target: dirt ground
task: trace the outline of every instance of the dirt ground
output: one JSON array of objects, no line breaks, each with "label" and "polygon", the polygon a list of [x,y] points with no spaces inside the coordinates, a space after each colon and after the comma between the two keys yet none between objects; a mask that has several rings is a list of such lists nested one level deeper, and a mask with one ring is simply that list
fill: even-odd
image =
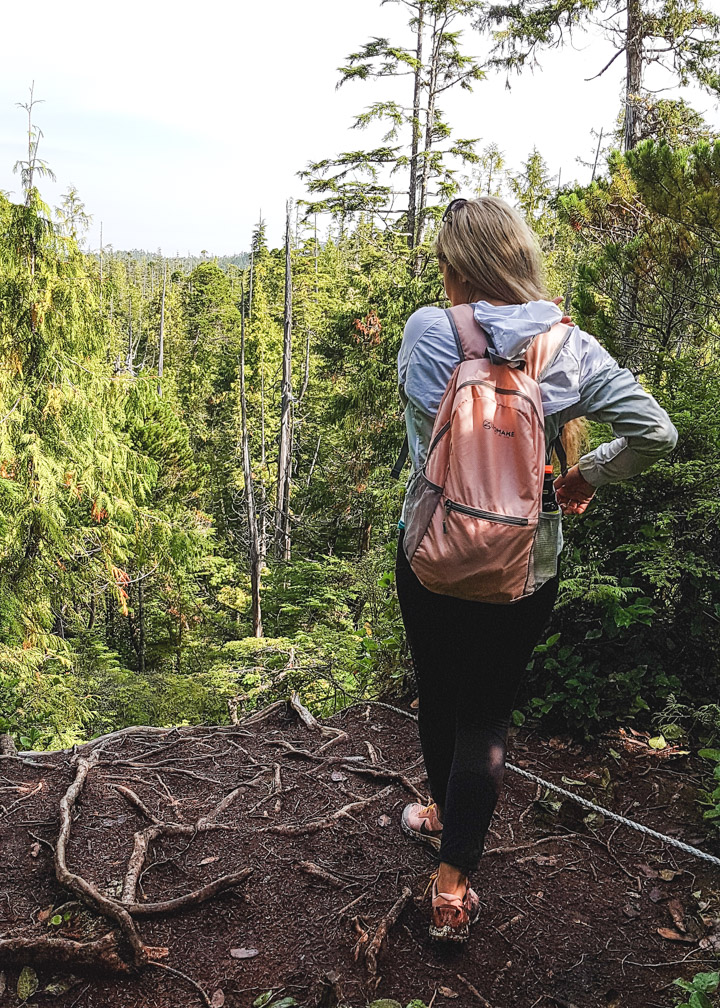
[{"label": "dirt ground", "polygon": [[[33,964],[20,981],[31,1003],[62,1008],[222,1008],[249,1008],[266,990],[306,1008],[361,1008],[379,998],[484,1008],[669,1008],[682,998],[671,980],[718,968],[720,958],[720,873],[711,865],[554,796],[509,770],[483,860],[471,883],[482,899],[482,913],[466,944],[452,948],[428,938],[433,851],[405,837],[398,822],[407,801],[429,801],[414,714],[371,703],[352,706],[315,725],[282,700],[236,725],[126,731],[73,752],[0,757],[0,839],[4,877],[0,885],[0,1007],[19,1005],[20,960]],[[523,728],[512,731],[508,760],[623,815],[718,855],[694,800],[700,777],[699,761],[649,749],[646,737],[621,730],[588,746]],[[112,907],[134,906],[124,926],[81,903],[56,877],[53,848],[62,849],[69,876]],[[116,973],[79,966],[77,947],[103,938]],[[193,905],[152,909],[247,868]],[[139,969],[128,941],[132,932],[151,958]],[[41,939],[20,952],[9,939]],[[49,954],[70,956],[69,964],[47,964]],[[160,822],[189,827],[170,836]],[[65,822],[66,842],[56,842]]]}]

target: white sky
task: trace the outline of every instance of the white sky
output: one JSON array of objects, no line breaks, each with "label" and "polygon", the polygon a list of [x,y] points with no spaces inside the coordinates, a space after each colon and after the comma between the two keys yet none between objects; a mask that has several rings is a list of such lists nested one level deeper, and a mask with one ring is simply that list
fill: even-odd
[{"label": "white sky", "polygon": [[[42,196],[54,206],[70,183],[76,186],[93,220],[87,239],[91,248],[98,247],[101,220],[105,242],[118,249],[143,248],[171,255],[208,251],[221,255],[245,250],[260,209],[266,219],[270,244],[281,242],[285,199],[303,197],[303,185],[295,173],[309,162],[377,142],[380,136],[348,129],[353,117],[373,101],[389,95],[389,82],[350,82],[337,91],[338,65],[373,36],[385,36],[402,45],[410,42],[401,5],[370,0],[275,0],[271,3],[242,0],[172,0],[127,0],[121,5],[103,5],[94,0],[37,0],[29,10],[17,3],[3,10],[4,47],[0,73],[0,188],[20,200],[20,177],[12,172],[13,163],[24,156],[26,115],[15,103],[27,101],[32,80],[40,103],[33,119],[44,133],[39,153],[56,173],[57,184],[40,179]],[[515,170],[536,145],[554,174],[562,169],[562,181],[590,179],[575,157],[591,160],[595,145],[590,129],[612,128],[619,105],[621,58],[599,80],[583,81],[599,71],[612,53],[609,42],[577,34],[574,47],[545,53],[540,71],[513,78],[508,92],[502,74],[477,83],[474,91],[447,94],[444,108],[457,135],[497,143]],[[720,125],[717,106],[703,93],[683,92],[716,128]],[[467,26],[467,52],[481,55],[488,43]],[[662,74],[652,86],[668,86],[671,78]]]}]

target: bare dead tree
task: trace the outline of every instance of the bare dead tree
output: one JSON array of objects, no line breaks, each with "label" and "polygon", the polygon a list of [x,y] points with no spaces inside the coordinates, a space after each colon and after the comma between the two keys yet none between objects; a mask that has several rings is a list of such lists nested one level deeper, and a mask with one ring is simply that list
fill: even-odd
[{"label": "bare dead tree", "polygon": [[246,384],[245,379],[245,309],[244,286],[241,280],[241,338],[240,371],[241,433],[242,460],[249,539],[253,634],[257,639],[263,636],[262,617],[260,595],[260,580],[264,557],[265,544],[259,530],[251,465],[247,416]]},{"label": "bare dead tree", "polygon": [[285,293],[281,398],[281,411],[280,434],[277,486],[277,513],[275,534],[276,556],[289,561],[291,548],[289,505],[292,459],[293,425],[293,403],[291,379],[292,353],[292,284],[291,261],[291,200],[288,200],[286,208],[285,265]]},{"label": "bare dead tree", "polygon": [[162,390],[161,381],[163,376],[164,362],[164,332],[165,310],[166,292],[167,270],[167,262],[166,260],[164,265],[163,282],[161,300],[160,325],[159,339],[158,380],[158,396],[162,397]]}]

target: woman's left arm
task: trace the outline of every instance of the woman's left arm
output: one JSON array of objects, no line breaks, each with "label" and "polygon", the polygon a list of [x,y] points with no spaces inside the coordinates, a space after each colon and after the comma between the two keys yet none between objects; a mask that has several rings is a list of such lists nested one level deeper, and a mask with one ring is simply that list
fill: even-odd
[{"label": "woman's left arm", "polygon": [[673,450],[677,442],[677,431],[666,412],[649,392],[643,389],[629,370],[622,368],[611,358],[606,365],[593,374],[581,390],[581,400],[573,412],[599,422],[610,424],[616,437],[583,456],[556,484],[558,499],[565,513],[583,513],[597,487],[626,480],[640,473]]}]

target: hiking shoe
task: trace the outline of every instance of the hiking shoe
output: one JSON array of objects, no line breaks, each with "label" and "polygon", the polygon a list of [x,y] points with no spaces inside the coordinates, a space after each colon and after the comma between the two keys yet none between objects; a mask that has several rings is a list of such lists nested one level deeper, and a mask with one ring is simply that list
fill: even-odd
[{"label": "hiking shoe", "polygon": [[469,927],[477,921],[481,906],[477,893],[471,888],[467,879],[465,892],[462,897],[437,891],[437,872],[432,873],[432,884],[431,919],[428,933],[433,940],[464,942],[469,938]]},{"label": "hiking shoe", "polygon": [[401,818],[401,827],[406,834],[416,840],[431,845],[436,851],[440,849],[442,838],[442,823],[438,817],[436,803],[432,803],[426,806],[416,803],[409,803],[403,810]]}]

